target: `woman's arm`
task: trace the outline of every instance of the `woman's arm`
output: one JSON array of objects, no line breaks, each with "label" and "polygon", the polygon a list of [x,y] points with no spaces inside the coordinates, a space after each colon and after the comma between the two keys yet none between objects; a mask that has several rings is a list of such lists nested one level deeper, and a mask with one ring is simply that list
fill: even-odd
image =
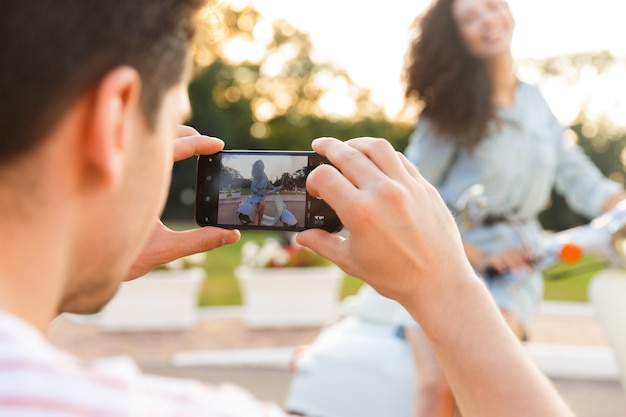
[{"label": "woman's arm", "polygon": [[540,92],[535,89],[535,94],[532,98],[533,102],[532,108],[535,119],[541,120],[542,130],[546,133],[545,140],[551,140],[554,146],[556,161],[555,189],[564,196],[569,206],[574,210],[590,218],[596,217],[613,206],[619,200],[624,199],[624,187],[620,184],[605,177],[591,159],[586,155],[581,147],[567,138],[565,134],[566,130],[554,115]]}]

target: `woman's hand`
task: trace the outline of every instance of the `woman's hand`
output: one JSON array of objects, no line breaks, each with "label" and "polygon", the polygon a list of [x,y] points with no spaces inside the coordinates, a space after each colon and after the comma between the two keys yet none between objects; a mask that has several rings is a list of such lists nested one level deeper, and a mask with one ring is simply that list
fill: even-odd
[{"label": "woman's hand", "polygon": [[493,271],[499,274],[503,274],[507,272],[524,272],[532,269],[531,261],[532,257],[529,251],[523,248],[512,248],[484,255],[481,265],[477,266],[476,269],[480,271]]},{"label": "woman's hand", "polygon": [[511,248],[492,253],[484,253],[474,246],[464,242],[464,248],[467,256],[474,269],[481,272],[494,272],[497,274],[502,274],[508,272],[518,272],[527,271],[531,269],[532,254],[524,248]]},{"label": "woman's hand", "polygon": [[[158,266],[182,257],[196,253],[208,251],[221,246],[237,242],[241,236],[238,230],[229,230],[213,227],[207,227],[179,232],[172,231],[157,218],[151,237],[129,272],[127,281],[143,275]],[[193,128],[186,126],[179,126],[178,135],[174,145],[174,161],[182,160],[199,154],[213,154],[223,149],[223,142],[218,139],[201,135]]]}]

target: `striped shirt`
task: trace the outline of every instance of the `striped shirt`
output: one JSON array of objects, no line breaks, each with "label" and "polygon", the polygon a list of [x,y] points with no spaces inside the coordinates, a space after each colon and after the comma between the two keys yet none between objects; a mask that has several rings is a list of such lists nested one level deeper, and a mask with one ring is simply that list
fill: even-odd
[{"label": "striped shirt", "polygon": [[259,402],[246,391],[233,385],[208,386],[198,381],[169,378],[143,374],[131,359],[124,357],[104,359],[88,363],[55,348],[34,327],[15,317],[0,311],[0,417],[148,417],[172,417],[176,416],[195,417],[286,417],[285,413],[275,404]]}]

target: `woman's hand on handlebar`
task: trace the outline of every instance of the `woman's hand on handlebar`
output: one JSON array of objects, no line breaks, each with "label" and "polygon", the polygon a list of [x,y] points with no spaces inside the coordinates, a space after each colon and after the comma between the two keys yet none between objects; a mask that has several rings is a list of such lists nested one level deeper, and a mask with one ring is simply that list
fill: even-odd
[{"label": "woman's hand on handlebar", "polygon": [[524,248],[509,248],[509,249],[487,254],[483,254],[483,257],[479,265],[475,265],[475,268],[480,271],[484,271],[490,275],[498,275],[510,272],[523,272],[530,271],[532,267],[531,263],[532,257],[529,251]]}]

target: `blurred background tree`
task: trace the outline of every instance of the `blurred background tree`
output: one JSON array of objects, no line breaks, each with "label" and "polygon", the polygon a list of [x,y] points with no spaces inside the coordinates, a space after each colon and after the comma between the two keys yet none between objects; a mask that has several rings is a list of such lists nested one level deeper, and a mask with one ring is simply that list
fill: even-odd
[{"label": "blurred background tree", "polygon": [[[196,75],[189,89],[193,115],[188,123],[202,133],[223,139],[229,149],[310,149],[310,140],[322,136],[332,136],[343,139],[361,136],[386,137],[399,151],[404,149],[416,120],[415,109],[408,109],[396,118],[390,118],[381,106],[372,101],[370,91],[353,83],[345,70],[331,63],[316,61],[310,37],[284,20],[268,21],[253,8],[233,9],[227,2],[221,5],[221,33],[210,33],[211,41],[195,50]],[[572,120],[568,134],[571,139],[578,142],[605,175],[624,183],[626,130],[622,127],[626,122],[626,110],[611,98],[593,95],[593,89],[579,89],[582,83],[599,82],[612,73],[626,70],[626,62],[606,53],[583,53],[517,62],[522,79],[539,85],[542,90],[568,91],[577,94],[575,114],[564,116],[568,120]],[[175,163],[168,202],[163,215],[165,219],[193,221],[193,205],[195,198],[195,158]],[[585,218],[569,210],[561,197],[554,193],[549,206],[540,218],[546,229],[559,230],[586,222]]]},{"label": "blurred background tree", "polygon": [[[622,99],[612,93],[610,83],[614,82],[614,74],[626,71],[626,60],[614,56],[608,52],[599,53],[580,53],[551,57],[543,59],[526,60],[518,63],[521,72],[546,91],[556,90],[569,93],[573,105],[569,111],[576,113],[562,116],[572,120],[567,133],[568,137],[579,144],[590,158],[605,175],[623,184],[625,180],[624,170],[626,162],[626,152],[624,148],[626,141],[626,110]],[[560,230],[585,223],[591,220],[570,210],[561,196],[554,192],[550,204],[540,217],[542,223],[548,230]],[[555,112],[562,109],[553,109]]]},{"label": "blurred background tree", "polygon": [[[382,107],[370,99],[370,91],[354,84],[345,70],[326,62],[316,62],[312,56],[313,47],[308,36],[283,20],[269,22],[250,6],[238,11],[227,4],[222,4],[222,29],[217,41],[202,45],[195,53],[197,73],[189,88],[193,116],[188,123],[202,133],[224,139],[226,149],[270,149],[309,150],[311,141],[316,137],[329,136],[345,139],[361,136],[386,137],[398,149],[404,149],[413,124],[388,119]],[[164,219],[193,220],[193,206],[195,195],[195,158],[175,163],[168,201],[163,215]]]}]

